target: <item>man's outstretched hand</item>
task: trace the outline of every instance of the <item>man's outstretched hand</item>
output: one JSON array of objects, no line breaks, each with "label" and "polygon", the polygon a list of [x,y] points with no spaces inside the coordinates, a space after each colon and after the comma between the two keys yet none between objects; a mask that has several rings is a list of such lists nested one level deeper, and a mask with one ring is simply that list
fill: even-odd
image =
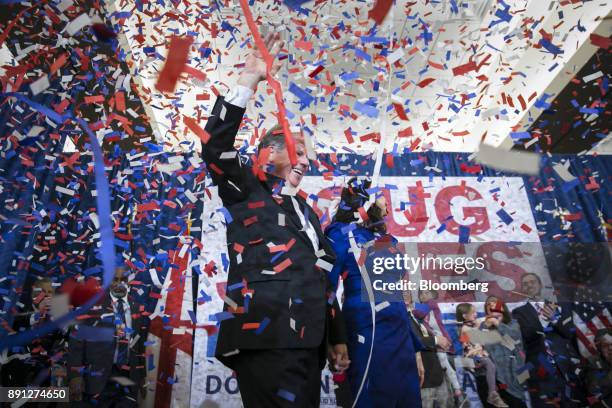
[{"label": "man's outstretched hand", "polygon": [[[246,59],[244,68],[241,73],[237,83],[240,85],[247,87],[255,91],[258,83],[266,78],[267,72],[266,62],[261,51],[255,46],[250,52]],[[280,33],[273,32],[275,33],[269,33],[265,36],[264,41],[266,47],[269,51],[270,55],[275,58],[270,70],[270,74],[273,76],[277,73],[281,65],[281,61],[278,59],[278,55],[284,43],[280,38]]]},{"label": "man's outstretched hand", "polygon": [[340,373],[345,371],[349,367],[350,363],[348,356],[348,350],[346,344],[338,344],[336,345],[328,345],[328,359],[330,366],[330,370],[335,373]]}]

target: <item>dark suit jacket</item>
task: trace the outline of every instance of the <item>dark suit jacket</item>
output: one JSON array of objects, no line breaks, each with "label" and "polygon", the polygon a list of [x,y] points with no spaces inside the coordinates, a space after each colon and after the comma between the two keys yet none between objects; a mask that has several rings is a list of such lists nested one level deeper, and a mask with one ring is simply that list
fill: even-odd
[{"label": "dark suit jacket", "polygon": [[418,337],[424,348],[421,352],[421,356],[425,373],[422,388],[434,388],[440,386],[443,382],[444,373],[437,354],[437,350],[435,342],[435,336],[430,331],[428,336],[424,336],[419,325],[415,321],[416,317],[410,317],[411,328],[414,334]]},{"label": "dark suit jacket", "polygon": [[[325,270],[320,265],[333,265],[336,255],[322,232],[317,215],[300,195],[295,196],[305,216],[316,230],[322,252],[318,256],[303,228],[289,196],[280,194],[284,180],[267,173],[263,181],[254,174],[251,167],[243,164],[233,145],[245,110],[227,103],[219,96],[206,126],[210,139],[202,148],[203,156],[212,179],[218,187],[219,195],[232,220],[227,223],[227,242],[230,261],[224,309],[226,313],[221,319],[216,349],[217,358],[231,367],[231,362],[223,356],[241,349],[283,349],[320,347],[327,335],[327,343],[337,344],[346,342],[344,323]],[[287,246],[282,249],[273,246]]]},{"label": "dark suit jacket", "polygon": [[[9,350],[8,356],[13,354],[32,353],[29,357],[25,359],[16,358],[5,364],[0,364],[1,382],[2,386],[24,387],[31,384],[35,381],[42,370],[46,370],[52,365],[51,361],[51,357],[57,353],[63,351],[67,337],[64,332],[60,330],[56,330],[40,338],[36,338],[30,343],[14,349]],[[18,314],[14,319],[12,327],[14,331],[34,329],[30,323],[30,318],[34,312],[30,307],[29,311]],[[51,377],[47,377],[39,386],[49,386]]]},{"label": "dark suit jacket", "polygon": [[[579,359],[574,326],[569,305],[561,305],[561,316],[555,325],[545,331],[539,320],[537,312],[532,305],[526,304],[513,310],[512,314],[520,326],[527,362],[532,364],[533,368],[530,372],[530,382],[542,382],[537,391],[542,393],[555,391],[546,389],[544,383],[550,383],[564,386],[565,382],[556,376],[553,368],[547,365],[545,358],[547,354],[546,351],[545,340],[547,340],[555,362],[565,378],[574,381],[578,381],[575,371],[578,366],[572,359]],[[547,368],[549,372],[546,376],[537,375],[541,367]],[[550,378],[556,378],[551,383]]]},{"label": "dark suit jacket", "polygon": [[[115,318],[110,295],[106,294],[101,305],[95,306],[89,313],[89,317],[77,323],[71,332],[68,347],[68,375],[69,379],[79,376],[84,377],[84,392],[91,395],[100,393],[104,388],[111,375],[116,344],[115,327]],[[132,332],[130,336],[129,360],[130,372],[130,379],[137,384],[146,376],[145,360],[145,343],[148,330],[148,317],[142,316],[137,303],[128,299],[132,315]]]}]

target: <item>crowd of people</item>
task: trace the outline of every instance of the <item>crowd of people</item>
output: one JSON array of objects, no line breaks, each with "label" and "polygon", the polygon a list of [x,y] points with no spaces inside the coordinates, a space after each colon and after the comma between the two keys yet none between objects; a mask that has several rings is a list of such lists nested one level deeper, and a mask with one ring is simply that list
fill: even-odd
[{"label": "crowd of people", "polygon": [[[414,399],[420,394],[423,407],[445,407],[470,406],[458,377],[456,367],[475,375],[480,402],[483,407],[551,407],[611,406],[612,394],[609,384],[612,373],[602,371],[609,366],[608,345],[611,340],[610,329],[600,329],[595,337],[600,357],[587,362],[580,356],[571,316],[571,305],[549,302],[542,297],[543,285],[540,277],[534,273],[525,273],[521,278],[521,291],[527,300],[511,312],[505,302],[499,296],[489,296],[484,303],[458,303],[454,321],[444,324],[438,301],[438,293],[434,291],[419,291],[416,305],[411,292],[404,292],[405,306],[396,302],[377,312],[375,323],[370,319],[369,304],[363,297],[362,285],[365,283],[355,256],[350,254],[349,231],[361,248],[369,243],[394,242],[393,238],[387,236],[384,227],[385,203],[380,198],[367,214],[367,221],[357,220],[358,210],[369,201],[369,181],[359,182],[354,178],[343,191],[341,205],[332,223],[326,230],[328,238],[333,242],[339,260],[332,271],[331,278],[335,283],[341,276],[344,286],[343,312],[347,327],[348,349],[351,365],[348,370],[349,383],[360,407],[394,406],[415,406]],[[367,368],[371,328],[376,325],[371,365]],[[453,350],[453,337],[448,332],[455,328],[461,349]],[[392,279],[402,278],[399,271]],[[362,383],[367,384],[363,390],[358,389]],[[370,256],[381,256],[380,251]],[[414,387],[420,383],[420,390]]]},{"label": "crowd of people", "polygon": [[[469,403],[457,372],[466,370],[475,375],[480,403],[485,407],[579,407],[590,405],[612,407],[612,332],[608,329],[597,331],[598,356],[587,363],[578,351],[570,304],[554,303],[542,297],[542,280],[532,272],[521,277],[521,290],[527,301],[511,312],[503,298],[491,296],[482,305],[463,303],[456,305],[455,322],[458,344],[442,318],[436,291],[405,292],[400,300],[370,302],[361,296],[367,281],[367,263],[358,262],[357,249],[372,246],[388,252],[396,240],[386,232],[387,204],[382,195],[373,193],[369,181],[351,179],[343,189],[340,204],[330,225],[323,231],[314,211],[296,191],[309,164],[303,136],[294,132],[296,160],[293,164],[279,126],[262,137],[257,161],[251,167],[243,162],[233,147],[247,104],[261,81],[279,68],[267,66],[259,50],[250,52],[234,90],[216,101],[205,130],[210,137],[201,150],[222,202],[234,221],[226,226],[230,261],[224,310],[231,316],[220,321],[215,356],[235,373],[244,407],[315,407],[319,405],[321,371],[326,364],[338,376],[338,406],[379,407],[466,407]],[[99,305],[72,325],[36,341],[27,350],[13,350],[14,354],[28,355],[25,362],[15,358],[11,362],[33,366],[15,370],[2,367],[3,385],[69,385],[73,401],[92,406],[136,406],[145,385],[147,319],[142,307],[130,301],[127,286],[129,271],[118,267],[115,279]],[[17,319],[26,328],[34,328],[48,319],[55,288],[47,278],[35,281],[32,291],[32,310]],[[277,34],[269,34],[264,42],[274,56],[282,47]],[[259,330],[245,330],[250,324],[267,323]],[[401,279],[399,272],[386,274],[386,279]],[[338,283],[343,283],[343,297],[337,298]]]},{"label": "crowd of people", "polygon": [[[68,387],[71,406],[124,407],[136,407],[146,391],[145,344],[148,327],[148,319],[141,306],[128,295],[129,290],[128,281],[131,274],[126,267],[118,267],[108,291],[103,293],[98,303],[85,315],[66,326],[36,339],[30,345],[12,348],[5,364],[1,366],[2,386],[9,387]],[[89,280],[92,284],[67,280],[60,288],[64,295],[57,293],[50,278],[42,278],[33,282],[31,289],[31,308],[16,317],[13,327],[16,331],[25,330],[36,330],[49,322],[65,311],[81,304],[79,297],[95,295],[100,286],[96,279]],[[40,403],[44,406],[55,406],[60,403]],[[53,307],[58,307],[59,311],[52,311]],[[57,305],[63,301],[64,307]],[[93,290],[84,290],[89,286]]]}]

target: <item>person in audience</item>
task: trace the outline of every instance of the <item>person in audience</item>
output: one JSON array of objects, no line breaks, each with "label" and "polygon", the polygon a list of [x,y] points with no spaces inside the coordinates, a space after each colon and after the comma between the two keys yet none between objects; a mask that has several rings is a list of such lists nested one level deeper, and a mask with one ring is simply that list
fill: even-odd
[{"label": "person in audience", "polygon": [[[43,336],[36,338],[29,344],[23,346],[18,353],[28,357],[21,359],[16,357],[6,364],[2,364],[2,385],[7,386],[19,386],[24,387],[30,385],[45,387],[52,385],[57,386],[64,386],[66,373],[64,365],[64,352],[66,344],[66,336],[63,330],[55,330]],[[51,302],[55,292],[51,279],[44,277],[35,280],[27,294],[31,294],[30,301],[26,302],[26,311],[15,316],[13,327],[17,330],[32,330],[50,321],[51,313]]]},{"label": "person in audience", "polygon": [[74,401],[82,401],[84,406],[137,407],[138,391],[144,398],[145,388],[145,344],[148,328],[148,318],[143,314],[144,306],[140,306],[129,296],[129,271],[122,267],[118,267],[108,292],[102,298],[100,304],[91,309],[86,319],[79,320],[70,333],[67,361],[70,392],[70,398]]},{"label": "person in audience", "polygon": [[499,395],[510,408],[526,408],[525,395],[525,388],[517,378],[518,374],[525,364],[521,333],[518,324],[512,317],[506,304],[496,296],[489,296],[484,303],[485,318],[480,327],[483,331],[496,331],[507,340],[499,343],[491,343],[483,346],[496,367],[496,379],[499,386]]},{"label": "person in audience", "polygon": [[587,367],[583,375],[588,395],[588,400],[589,406],[600,408],[607,408],[612,407],[612,328],[605,328],[597,331],[594,340],[597,350],[597,354],[590,359]]},{"label": "person in audience", "polygon": [[451,345],[448,351],[438,351],[437,354],[446,376],[452,387],[456,406],[463,406],[466,397],[460,385],[456,371],[450,361],[449,356],[455,353],[450,336],[444,326],[440,309],[437,303],[438,295],[437,291],[433,290],[419,290],[418,294],[420,303],[427,306],[427,311],[424,315],[424,320],[431,328],[436,336],[442,336],[446,338]]},{"label": "person in audience", "polygon": [[[339,209],[325,232],[337,255],[337,259],[330,274],[330,279],[335,290],[338,284],[339,277],[343,276],[344,294],[343,312],[347,330],[349,360],[351,364],[347,372],[348,378],[357,407],[417,407],[416,401],[420,401],[420,393],[419,386],[422,381],[423,370],[420,361],[419,351],[423,346],[412,330],[407,313],[401,298],[391,300],[387,306],[377,311],[375,321],[375,336],[372,340],[372,322],[370,304],[362,298],[362,291],[365,284],[350,243],[349,230],[353,234],[357,246],[362,247],[372,244],[375,249],[379,245],[382,249],[374,251],[375,256],[385,256],[388,252],[385,247],[394,245],[397,241],[386,233],[384,218],[387,212],[384,196],[379,197],[368,209],[366,219],[359,221],[355,215],[370,199],[368,191],[370,181],[359,181],[354,177],[342,191]],[[401,272],[386,271],[386,278],[395,281],[401,279]],[[367,373],[365,372],[373,341],[373,353]],[[366,269],[370,266],[366,259]]]},{"label": "person in audience", "polygon": [[514,309],[512,315],[518,323],[521,331],[530,376],[528,382],[531,404],[532,408],[548,407],[552,404],[560,404],[564,407],[578,407],[584,404],[584,391],[579,377],[580,371],[580,359],[570,305],[559,305],[553,300],[543,298],[542,293],[543,286],[540,277],[534,273],[526,273],[521,278],[521,291],[528,298],[525,304]]},{"label": "person in audience", "polygon": [[424,370],[424,380],[421,386],[421,399],[423,408],[453,408],[455,404],[454,398],[451,394],[451,388],[437,354],[438,351],[446,351],[450,349],[451,344],[447,338],[443,336],[436,336],[432,330],[423,320],[418,318],[417,315],[411,292],[407,290],[403,292],[404,301],[410,318],[410,324],[413,331],[425,348],[420,352]]},{"label": "person in audience", "polygon": [[486,381],[488,389],[486,403],[487,403],[499,408],[507,408],[508,406],[503,400],[497,391],[496,380],[496,367],[482,344],[473,342],[470,338],[470,332],[479,330],[479,323],[476,309],[471,303],[462,303],[456,306],[456,320],[461,325],[460,334],[460,339],[464,347],[464,356],[473,360],[475,367],[484,369],[486,373]]}]

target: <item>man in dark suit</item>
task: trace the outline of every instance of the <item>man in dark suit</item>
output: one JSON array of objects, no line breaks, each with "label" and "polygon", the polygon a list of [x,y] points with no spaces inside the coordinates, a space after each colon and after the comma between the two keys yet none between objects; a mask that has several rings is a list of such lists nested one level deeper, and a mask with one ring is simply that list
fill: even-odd
[{"label": "man in dark suit", "polygon": [[138,391],[144,394],[145,366],[145,341],[147,336],[148,318],[142,314],[144,308],[129,300],[128,291],[128,271],[121,267],[116,269],[115,276],[108,292],[103,297],[100,305],[93,307],[86,319],[77,322],[70,335],[68,350],[68,376],[70,380],[70,397],[75,401],[83,401],[84,406],[104,407],[108,406],[121,407],[137,407]]},{"label": "man in dark suit", "polygon": [[513,310],[512,314],[520,326],[530,376],[528,384],[532,407],[548,407],[552,405],[567,407],[575,407],[582,406],[581,399],[583,394],[577,372],[580,357],[578,351],[571,311],[569,305],[560,305],[556,303],[542,298],[542,282],[539,276],[533,273],[525,273],[521,279],[522,292],[529,298],[525,304]]},{"label": "man in dark suit", "polygon": [[[345,331],[339,308],[327,276],[336,258],[321,229],[317,216],[301,195],[295,192],[309,164],[303,139],[298,132],[291,134],[295,141],[297,165],[291,166],[282,132],[274,130],[266,134],[260,142],[258,156],[253,167],[244,165],[233,145],[242,120],[247,102],[254,93],[258,83],[266,77],[266,65],[259,51],[254,49],[247,58],[236,87],[225,98],[218,97],[205,129],[210,138],[202,145],[203,156],[227,213],[227,241],[230,263],[223,314],[219,314],[220,328],[216,348],[216,358],[236,372],[244,407],[318,407],[320,395],[320,373],[325,364],[326,353],[335,369],[342,370],[348,366]],[[264,39],[271,54],[275,58],[281,47],[278,34],[270,34]],[[273,75],[278,69],[279,63],[277,59],[271,70]]]},{"label": "man in dark suit", "polygon": [[436,336],[431,329],[422,321],[414,315],[414,305],[410,291],[405,291],[403,294],[408,311],[412,330],[417,336],[424,348],[419,352],[423,370],[421,392],[422,408],[429,408],[437,407],[442,408],[452,408],[454,405],[454,399],[451,395],[449,385],[446,380],[445,372],[438,358],[437,351],[447,351],[451,345],[450,341],[443,336]]}]

